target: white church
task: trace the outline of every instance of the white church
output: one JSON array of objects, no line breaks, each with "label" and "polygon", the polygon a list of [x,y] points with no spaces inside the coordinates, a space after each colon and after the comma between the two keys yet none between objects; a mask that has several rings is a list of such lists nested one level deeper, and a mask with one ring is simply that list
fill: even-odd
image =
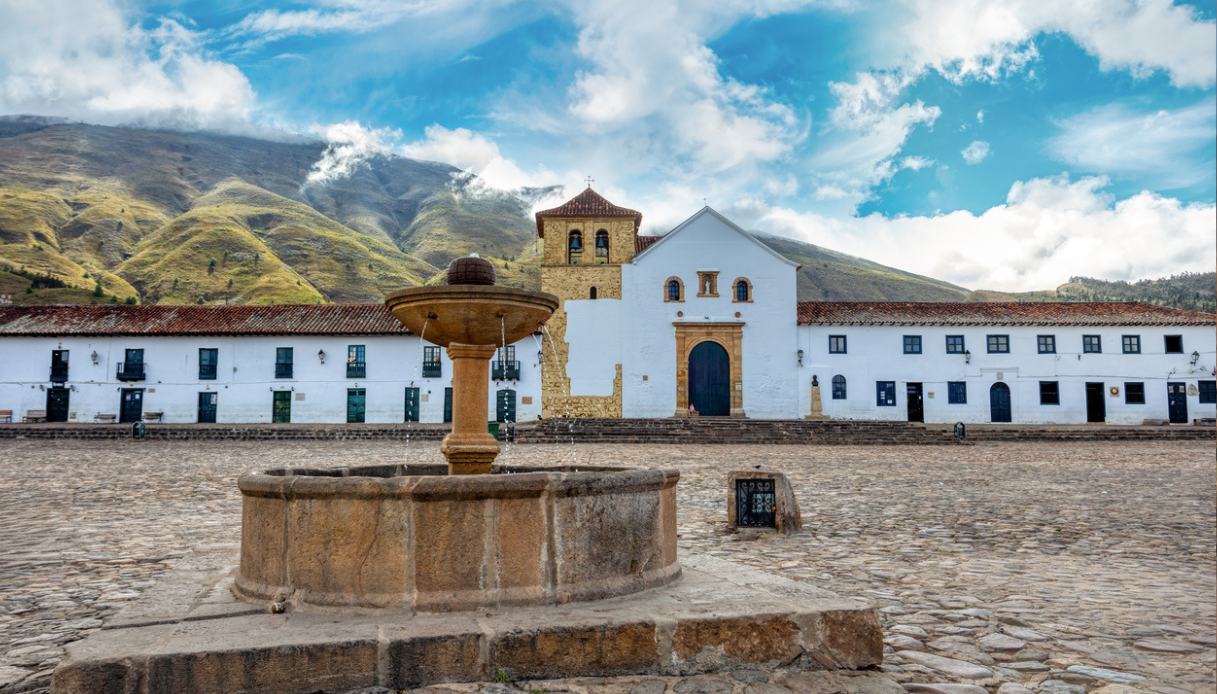
[{"label": "white church", "polygon": [[[1136,303],[1006,303],[798,302],[796,291],[798,266],[707,206],[661,237],[638,236],[641,213],[612,204],[589,188],[571,200],[535,216],[543,243],[542,288],[563,300],[545,332],[499,350],[490,367],[489,409],[499,421],[525,421],[545,417],[736,417],[760,419],[823,418],[931,422],[1186,424],[1217,417],[1217,353],[1214,315]],[[304,423],[447,421],[451,415],[451,367],[443,350],[406,332],[383,305],[286,306],[0,306],[0,421]]]}]

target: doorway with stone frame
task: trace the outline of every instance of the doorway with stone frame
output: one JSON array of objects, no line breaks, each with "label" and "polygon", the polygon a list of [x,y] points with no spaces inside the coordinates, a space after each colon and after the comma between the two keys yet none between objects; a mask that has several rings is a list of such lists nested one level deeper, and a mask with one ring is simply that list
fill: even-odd
[{"label": "doorway with stone frame", "polygon": [[674,323],[676,348],[676,402],[675,417],[692,416],[689,410],[690,398],[690,365],[694,350],[700,344],[708,341],[716,343],[726,351],[728,364],[730,404],[728,414],[732,417],[744,417],[742,373],[742,331],[744,322],[734,322]]}]

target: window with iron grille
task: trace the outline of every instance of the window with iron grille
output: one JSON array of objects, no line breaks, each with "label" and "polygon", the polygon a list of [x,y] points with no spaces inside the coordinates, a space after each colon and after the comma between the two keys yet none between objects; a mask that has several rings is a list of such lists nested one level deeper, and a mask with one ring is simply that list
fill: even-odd
[{"label": "window with iron grille", "polygon": [[1203,380],[1198,382],[1199,404],[1212,404],[1217,403],[1217,381],[1211,380]]},{"label": "window with iron grille", "polygon": [[294,352],[292,347],[280,347],[276,349],[275,378],[293,378],[293,356]]},{"label": "window with iron grille", "polygon": [[348,345],[347,370],[347,378],[366,378],[365,345]]},{"label": "window with iron grille", "polygon": [[967,393],[966,382],[960,381],[948,382],[948,404],[967,404]]},{"label": "window with iron grille", "polygon": [[951,354],[963,354],[965,351],[965,340],[963,335],[946,335],[946,353]]},{"label": "window with iron grille", "polygon": [[918,335],[905,335],[903,338],[903,352],[906,354],[922,354],[922,338]]},{"label": "window with iron grille", "polygon": [[1145,392],[1144,383],[1138,382],[1127,382],[1124,384],[1125,394],[1125,400],[1126,404],[1145,404]]},{"label": "window with iron grille", "polygon": [[896,390],[894,381],[877,381],[876,386],[877,406],[896,406]]},{"label": "window with iron grille", "polygon": [[440,351],[440,347],[436,346],[424,346],[423,353],[422,376],[425,378],[438,378],[442,375]]},{"label": "window with iron grille", "polygon": [[1037,351],[1041,354],[1051,354],[1056,352],[1055,339],[1055,335],[1037,335]]},{"label": "window with iron grille", "polygon": [[834,354],[843,354],[847,353],[847,345],[846,336],[842,335],[830,335],[828,339],[829,341],[829,353]]},{"label": "window with iron grille", "polygon": [[1101,336],[1097,335],[1083,335],[1083,353],[1102,353],[1101,342]]},{"label": "window with iron grille", "polygon": [[217,376],[218,349],[214,348],[199,348],[199,380],[215,380]]},{"label": "window with iron grille", "polygon": [[836,375],[832,377],[831,385],[832,399],[837,400],[843,400],[847,398],[847,387],[846,378],[842,375]]},{"label": "window with iron grille", "polygon": [[1009,335],[986,335],[987,351],[990,353],[1010,353]]},{"label": "window with iron grille", "polygon": [[1055,381],[1039,381],[1040,405],[1060,405],[1059,392],[1059,384]]}]

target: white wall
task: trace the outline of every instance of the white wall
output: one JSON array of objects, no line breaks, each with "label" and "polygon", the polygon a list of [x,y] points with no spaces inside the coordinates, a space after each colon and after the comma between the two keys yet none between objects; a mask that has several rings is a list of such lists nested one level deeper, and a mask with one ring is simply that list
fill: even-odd
[{"label": "white wall", "polygon": [[622,332],[621,321],[622,300],[610,299],[583,300],[565,300],[564,306],[567,316],[566,341],[569,347],[566,369],[570,382],[570,394],[576,396],[612,396],[617,363],[621,363]]},{"label": "white wall", "polygon": [[[927,422],[990,422],[989,388],[1000,379],[1010,387],[1014,423],[1086,423],[1086,382],[1103,382],[1107,422],[1129,424],[1167,418],[1167,382],[1181,381],[1189,384],[1188,419],[1216,416],[1217,406],[1201,403],[1193,391],[1199,380],[1213,380],[1215,337],[1212,327],[1024,327],[800,326],[800,343],[806,355],[799,376],[801,412],[810,413],[810,384],[813,373],[819,377],[824,415],[839,418],[905,420],[907,415],[906,383],[923,382],[925,418]],[[896,407],[876,406],[876,381],[896,381]],[[1039,381],[1059,381],[1060,405],[1040,405]],[[987,354],[985,337],[990,334],[1010,335],[1010,354]],[[967,404],[947,404],[947,381],[967,381]],[[963,335],[972,360],[966,364],[963,355],[945,353],[945,336]],[[1125,382],[1144,382],[1146,404],[1125,404]],[[847,400],[832,400],[831,380],[836,373],[847,377]],[[828,354],[829,335],[847,335],[848,354]],[[1141,354],[1122,354],[1122,335],[1141,335]],[[1163,335],[1183,335],[1183,354],[1165,354]],[[903,354],[903,335],[921,335],[922,355]],[[1056,354],[1038,354],[1037,335],[1056,335]],[[1101,335],[1102,354],[1082,353],[1083,335]],[[1196,366],[1190,364],[1193,350],[1201,354]],[[1109,393],[1112,386],[1120,390],[1114,397]]]},{"label": "white wall", "polygon": [[[676,407],[676,376],[675,323],[743,322],[743,408],[746,416],[756,418],[794,418],[798,416],[796,294],[796,267],[706,212],[691,219],[623,268],[623,372],[623,413],[625,417],[672,417]],[[697,272],[718,271],[718,297],[697,297]],[[665,281],[672,275],[680,276],[685,288],[684,302],[665,303]],[[750,304],[733,302],[733,284],[742,276],[752,283],[753,300]]]},{"label": "white wall", "polygon": [[[155,337],[0,338],[0,409],[12,409],[17,422],[27,410],[45,410],[52,349],[69,349],[70,410],[78,421],[92,422],[98,413],[118,414],[121,388],[144,388],[144,412],[163,411],[165,422],[196,422],[199,391],[217,391],[217,422],[270,423],[273,390],[293,390],[291,421],[301,423],[346,422],[347,388],[366,389],[366,422],[374,423],[403,422],[405,411],[405,387],[420,387],[420,421],[442,422],[445,387],[451,386],[451,363],[441,349],[442,377],[421,378],[422,349],[415,336]],[[516,343],[516,359],[522,364],[519,382],[491,382],[488,396],[489,418],[494,418],[496,391],[502,387],[517,390],[517,421],[533,420],[541,413],[538,342],[529,337]],[[115,380],[117,362],[123,361],[125,348],[143,348],[147,380],[123,383]],[[346,379],[347,346],[365,344],[366,378]],[[219,356],[216,380],[198,380],[198,349],[218,348]],[[274,379],[276,347],[294,348],[293,379]],[[323,364],[317,355],[321,349],[327,354]],[[97,351],[98,363],[93,365],[90,353]]]}]

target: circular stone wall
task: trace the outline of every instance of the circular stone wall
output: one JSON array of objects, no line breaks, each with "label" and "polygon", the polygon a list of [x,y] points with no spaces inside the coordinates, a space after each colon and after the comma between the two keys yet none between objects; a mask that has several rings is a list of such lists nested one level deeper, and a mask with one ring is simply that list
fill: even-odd
[{"label": "circular stone wall", "polygon": [[495,474],[447,476],[445,465],[361,467],[324,470],[274,470],[244,475],[237,482],[244,498],[240,566],[233,591],[250,600],[284,600],[302,604],[447,611],[516,604],[549,604],[605,598],[651,588],[677,579],[675,486],[680,474],[674,470],[610,468],[497,468]]}]

